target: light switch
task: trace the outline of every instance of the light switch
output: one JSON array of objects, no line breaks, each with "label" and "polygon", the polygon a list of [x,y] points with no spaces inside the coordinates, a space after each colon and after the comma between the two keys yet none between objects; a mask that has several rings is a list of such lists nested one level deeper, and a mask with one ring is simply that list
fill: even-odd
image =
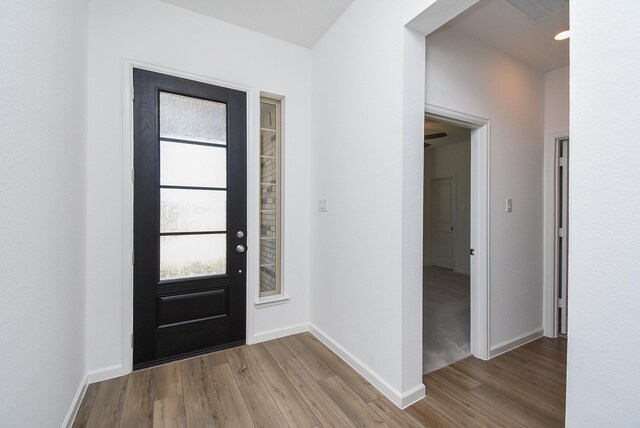
[{"label": "light switch", "polygon": [[506,212],[508,213],[512,212],[513,204],[512,205],[512,200],[511,198],[507,198],[506,201]]},{"label": "light switch", "polygon": [[321,212],[328,212],[328,199],[326,198],[320,198],[318,202],[318,211]]}]

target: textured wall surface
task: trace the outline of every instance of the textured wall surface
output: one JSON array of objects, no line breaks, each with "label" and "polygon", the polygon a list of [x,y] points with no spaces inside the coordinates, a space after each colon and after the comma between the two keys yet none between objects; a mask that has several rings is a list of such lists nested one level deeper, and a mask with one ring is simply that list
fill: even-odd
[{"label": "textured wall surface", "polygon": [[360,360],[377,379],[378,383],[395,395],[421,389],[421,367],[422,217],[421,213],[422,187],[424,52],[424,36],[406,30],[403,24],[434,2],[429,0],[397,3],[378,0],[356,0],[313,49],[311,196],[315,205],[319,199],[329,198],[329,211],[325,213],[314,212],[311,217],[312,239],[311,268],[311,322],[336,343]]},{"label": "textured wall surface", "polygon": [[85,194],[87,34],[87,7],[83,0],[42,0],[29,2],[5,1],[0,3],[0,122],[0,224],[0,352],[2,359],[0,370],[0,427],[52,427],[61,425],[83,380],[85,372]]},{"label": "textured wall surface", "polygon": [[640,427],[640,407],[637,402],[640,386],[640,371],[637,366],[640,353],[640,258],[640,166],[640,149],[637,120],[640,115],[640,65],[638,20],[640,16],[640,3],[634,0],[617,1],[615,6],[595,0],[582,0],[571,5],[571,87],[570,114],[571,152],[569,221],[571,226],[569,242],[568,343],[567,427]]}]

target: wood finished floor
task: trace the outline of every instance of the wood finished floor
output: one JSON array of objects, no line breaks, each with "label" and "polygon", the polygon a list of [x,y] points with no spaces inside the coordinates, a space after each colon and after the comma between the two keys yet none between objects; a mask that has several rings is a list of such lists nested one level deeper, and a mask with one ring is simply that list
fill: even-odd
[{"label": "wood finished floor", "polygon": [[129,375],[89,385],[72,427],[287,427],[443,427],[466,426],[543,427],[562,426],[564,418],[564,376],[566,365],[566,343],[562,340],[541,339],[486,362],[471,357],[425,376],[429,396],[404,411],[397,408],[344,362],[310,334],[305,333],[259,344],[240,347],[134,372]]},{"label": "wood finished floor", "polygon": [[566,339],[541,338],[537,340],[487,361],[470,357],[424,376],[423,380],[427,388],[427,397],[407,409],[408,413],[429,427],[564,427],[565,407]]}]

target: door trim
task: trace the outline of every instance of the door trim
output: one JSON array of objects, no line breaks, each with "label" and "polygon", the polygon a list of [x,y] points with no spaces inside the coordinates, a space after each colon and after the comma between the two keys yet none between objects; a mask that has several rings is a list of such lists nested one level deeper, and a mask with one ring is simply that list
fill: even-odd
[{"label": "door trim", "polygon": [[554,338],[558,336],[557,302],[558,290],[555,279],[556,267],[556,233],[555,229],[556,221],[556,191],[555,187],[556,181],[556,145],[558,140],[571,138],[568,131],[548,134],[545,139],[544,150],[543,207],[544,212],[543,229],[544,246],[543,251],[543,318],[544,336]]},{"label": "door trim", "polygon": [[[122,192],[123,196],[122,227],[122,363],[120,375],[129,374],[133,368],[133,350],[131,346],[133,330],[133,222],[133,190],[132,173],[134,162],[133,152],[134,148],[132,88],[133,84],[133,69],[136,68],[242,91],[247,95],[247,248],[258,248],[259,217],[257,203],[259,199],[259,190],[256,182],[259,172],[256,167],[260,162],[254,160],[259,152],[258,115],[260,92],[255,88],[202,75],[127,58],[123,58],[123,91],[122,96],[123,104],[122,165]],[[256,269],[258,252],[247,251],[246,280],[246,343],[252,343],[254,334],[254,322],[253,303],[257,297],[259,276]]]},{"label": "door trim", "polygon": [[430,104],[424,104],[425,116],[440,121],[471,129],[471,219],[470,226],[471,232],[470,243],[475,252],[470,261],[471,307],[470,350],[475,357],[485,360],[490,358],[491,341],[490,322],[490,241],[490,214],[489,210],[490,192],[490,120],[453,110]]}]

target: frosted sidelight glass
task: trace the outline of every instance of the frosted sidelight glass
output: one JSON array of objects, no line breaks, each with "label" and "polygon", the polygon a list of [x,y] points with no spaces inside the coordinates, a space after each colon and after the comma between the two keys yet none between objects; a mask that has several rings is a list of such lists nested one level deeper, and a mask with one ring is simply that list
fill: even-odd
[{"label": "frosted sidelight glass", "polygon": [[201,234],[194,235],[160,236],[160,280],[226,274],[226,234]]},{"label": "frosted sidelight glass", "polygon": [[226,231],[226,191],[210,190],[176,189],[161,189],[161,198],[160,229],[161,233],[176,232]]},{"label": "frosted sidelight glass", "polygon": [[219,144],[226,144],[226,104],[207,100],[164,92],[160,92],[160,137],[188,140],[192,141]]},{"label": "frosted sidelight glass", "polygon": [[160,153],[161,167],[161,185],[226,188],[227,171],[226,148],[161,141]]},{"label": "frosted sidelight glass", "polygon": [[277,104],[261,102],[260,110],[261,121],[261,125],[260,125],[262,129],[269,129],[275,131],[278,125],[277,120]]}]

